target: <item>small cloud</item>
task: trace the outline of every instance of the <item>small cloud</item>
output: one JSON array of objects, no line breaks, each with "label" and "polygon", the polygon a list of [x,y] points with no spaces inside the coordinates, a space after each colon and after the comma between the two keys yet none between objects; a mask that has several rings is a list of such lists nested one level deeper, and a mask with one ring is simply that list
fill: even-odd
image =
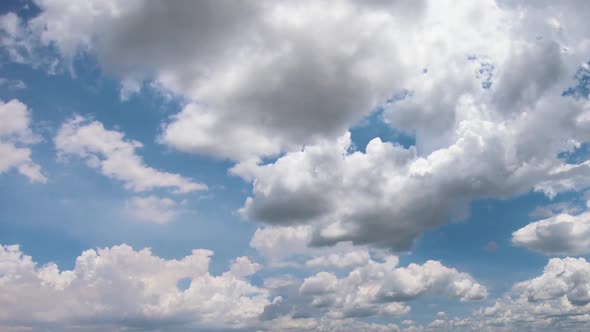
[{"label": "small cloud", "polygon": [[145,197],[135,197],[128,200],[125,204],[124,213],[129,216],[137,220],[142,221],[159,224],[166,224],[176,219],[180,211],[180,204],[168,198],[160,198],[152,195]]},{"label": "small cloud", "polygon": [[23,89],[27,88],[27,85],[21,80],[12,80],[5,78],[0,77],[0,87],[5,87],[9,89]]},{"label": "small cloud", "polygon": [[484,246],[484,250],[488,252],[496,252],[498,247],[497,243],[494,241],[490,241]]}]

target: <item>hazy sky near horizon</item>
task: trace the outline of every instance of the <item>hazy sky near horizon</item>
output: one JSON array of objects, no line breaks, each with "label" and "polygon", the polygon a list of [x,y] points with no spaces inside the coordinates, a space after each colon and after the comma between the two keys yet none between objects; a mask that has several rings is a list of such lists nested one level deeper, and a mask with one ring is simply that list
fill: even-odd
[{"label": "hazy sky near horizon", "polygon": [[11,0],[0,2],[0,332],[9,331],[499,331],[580,331],[590,329],[590,138],[590,3],[586,1],[520,1],[356,0],[312,1]]}]

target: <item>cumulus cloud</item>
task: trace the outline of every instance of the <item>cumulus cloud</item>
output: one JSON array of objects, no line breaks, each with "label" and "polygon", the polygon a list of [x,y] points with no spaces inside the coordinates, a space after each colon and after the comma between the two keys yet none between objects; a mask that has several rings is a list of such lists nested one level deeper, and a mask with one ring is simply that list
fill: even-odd
[{"label": "cumulus cloud", "polygon": [[14,99],[6,103],[0,100],[0,174],[15,168],[20,173],[28,178],[32,182],[46,183],[47,179],[41,171],[41,167],[32,161],[31,156],[32,152],[29,146],[37,142],[41,139],[33,133],[30,127],[31,117],[30,111],[25,104],[16,99]]},{"label": "cumulus cloud", "polygon": [[232,263],[230,267],[229,273],[239,278],[247,277],[254,274],[262,268],[260,264],[251,262],[249,258],[245,256],[242,256],[235,259]]},{"label": "cumulus cloud", "polygon": [[[532,189],[543,192],[550,197],[565,191],[584,189],[590,182],[588,162],[569,164],[558,158],[560,152],[573,151],[589,139],[586,123],[573,120],[585,116],[589,110],[587,100],[578,100],[562,95],[563,87],[554,82],[551,86],[532,89],[545,91],[533,103],[527,102],[510,111],[501,104],[500,88],[490,92],[465,93],[453,100],[451,125],[434,136],[416,134],[416,147],[405,148],[376,138],[368,143],[364,152],[350,152],[352,145],[349,133],[336,140],[325,140],[288,153],[269,164],[241,163],[232,168],[233,173],[253,182],[253,196],[248,198],[242,210],[243,215],[251,219],[277,225],[310,224],[314,227],[314,244],[319,245],[348,241],[358,244],[368,243],[400,250],[407,250],[422,232],[446,222],[449,218],[460,219],[467,216],[470,202],[484,198],[506,198],[524,193]],[[555,49],[555,44],[525,46],[546,55],[544,48]],[[510,75],[521,71],[516,68],[498,77],[499,83],[513,79]],[[397,102],[392,102],[391,111],[398,112]],[[428,128],[424,132],[433,133],[436,129]],[[561,67],[561,60],[556,60],[556,66]],[[558,53],[554,53],[554,57],[563,57]],[[539,132],[547,133],[540,138]]]},{"label": "cumulus cloud", "polygon": [[329,248],[314,248],[309,245],[312,239],[312,228],[308,226],[293,226],[289,227],[269,227],[257,229],[250,242],[250,246],[257,250],[258,253],[265,258],[271,267],[327,268],[346,269],[350,269],[359,266],[364,266],[371,260],[371,256],[375,256],[379,257],[384,253],[369,248],[365,246],[355,246],[350,243],[341,243]]},{"label": "cumulus cloud", "polygon": [[520,282],[515,283],[510,291],[500,298],[496,299],[492,304],[476,309],[471,316],[465,318],[451,317],[439,317],[426,325],[410,324],[412,331],[483,331],[488,332],[543,331],[578,331],[587,330],[590,326],[590,272],[590,264],[583,258],[574,258],[568,257],[563,259],[555,258],[549,260],[540,276]]},{"label": "cumulus cloud", "polygon": [[[262,267],[245,256],[233,259],[227,272],[217,275],[210,274],[209,265],[213,252],[200,249],[181,259],[165,259],[155,256],[149,249],[135,250],[127,245],[84,251],[79,255],[72,270],[62,270],[54,263],[40,265],[21,251],[18,245],[0,245],[0,310],[0,328],[7,331],[27,329],[32,331],[51,330],[70,331],[115,329],[160,330],[245,330],[278,331],[293,330],[308,331],[352,331],[356,328],[368,331],[398,331],[395,324],[366,323],[358,318],[374,315],[398,315],[406,313],[411,309],[402,302],[427,294],[445,293],[462,300],[476,300],[487,295],[486,289],[466,274],[433,261],[420,265],[412,264],[405,268],[396,268],[397,257],[390,257],[382,263],[372,261],[365,266],[352,270],[346,277],[340,278],[328,272],[321,272],[302,281],[264,282],[266,289],[252,284],[247,280]],[[293,298],[286,299],[272,294],[287,287],[294,288]],[[271,318],[263,316],[282,303],[286,304],[287,312],[278,311]],[[296,314],[315,307],[314,315],[306,317]],[[180,287],[179,282],[189,280],[188,287]]]},{"label": "cumulus cloud", "polygon": [[488,295],[485,287],[479,284],[469,275],[447,267],[436,261],[428,261],[422,265],[412,264],[405,268],[394,268],[398,259],[394,257],[382,263],[371,262],[366,266],[352,270],[348,276],[339,279],[336,275],[326,272],[321,272],[311,277],[305,279],[299,289],[301,294],[311,298],[311,305],[319,309],[328,308],[330,316],[339,317],[349,317],[375,315],[399,315],[407,313],[410,309],[403,302],[418,298],[426,293],[446,293],[463,301],[482,300]]},{"label": "cumulus cloud", "polygon": [[[96,55],[105,70],[121,78],[125,94],[140,90],[142,80],[151,80],[163,89],[182,96],[186,102],[181,111],[163,123],[159,141],[180,150],[240,161],[232,172],[254,182],[254,192],[241,211],[249,218],[275,225],[312,224],[315,246],[345,241],[407,250],[423,231],[467,215],[470,202],[483,198],[506,198],[535,189],[552,197],[563,191],[580,190],[590,185],[590,163],[568,164],[557,158],[561,152],[572,152],[589,140],[590,112],[579,73],[588,61],[589,47],[586,18],[589,8],[582,0],[572,5],[542,3],[535,6],[516,1],[437,1],[393,2],[344,0],[330,3],[311,1],[218,4],[211,1],[168,3],[157,1],[82,1],[74,7],[64,0],[39,0],[40,14],[23,24],[7,18],[6,29],[57,49],[64,59],[73,59],[80,51]],[[384,106],[383,120],[397,130],[414,135],[415,147],[407,149],[377,140],[370,142],[366,153],[347,153],[352,144],[345,130],[379,106]],[[261,156],[285,154],[276,163],[258,165]]]},{"label": "cumulus cloud", "polygon": [[[557,157],[563,152],[573,152],[588,140],[588,99],[571,97],[563,91],[580,83],[573,75],[589,54],[587,39],[575,23],[567,33],[563,27],[569,23],[561,20],[558,27],[538,12],[546,9],[521,8],[521,17],[511,16],[510,6],[497,8],[494,4],[459,6],[453,20],[439,22],[441,8],[430,2],[424,18],[426,26],[433,25],[443,35],[433,34],[441,45],[452,45],[461,39],[461,47],[434,51],[436,59],[425,58],[425,71],[405,82],[406,93],[388,101],[383,117],[393,128],[413,134],[417,145],[408,149],[376,138],[367,144],[366,152],[350,152],[352,145],[349,133],[335,139],[318,140],[297,151],[290,151],[271,163],[242,162],[232,169],[233,173],[253,182],[253,193],[241,211],[246,218],[275,225],[307,224],[313,227],[313,245],[328,245],[343,241],[407,250],[423,232],[453,219],[467,217],[471,201],[484,198],[507,198],[525,193],[532,189],[553,197],[560,192],[585,189],[590,183],[588,162],[570,165]],[[482,21],[464,35],[457,29],[478,16]],[[543,26],[543,38],[535,38],[524,24]],[[481,45],[482,35],[489,36],[492,45]],[[556,6],[565,16],[575,15],[562,6]],[[428,41],[415,47],[433,50]],[[436,8],[440,10],[432,17],[427,14]],[[491,11],[479,12],[488,5]],[[569,51],[562,50],[567,42]]]},{"label": "cumulus cloud", "polygon": [[524,247],[547,254],[556,255],[575,255],[586,254],[590,252],[590,212],[584,212],[576,215],[572,215],[568,213],[562,213],[531,223],[516,231],[512,235],[512,242],[516,245]]},{"label": "cumulus cloud", "polygon": [[[278,153],[284,149],[311,142],[318,137],[337,137],[351,125],[400,90],[414,86],[423,76],[424,67],[442,78],[450,73],[455,78],[468,53],[484,53],[491,58],[504,56],[508,42],[509,28],[503,21],[512,17],[510,12],[501,10],[493,1],[455,3],[451,12],[447,4],[436,1],[393,2],[365,1],[338,1],[330,4],[311,1],[260,3],[235,3],[220,5],[212,1],[169,3],[142,1],[84,1],[74,7],[61,0],[39,0],[41,13],[27,23],[27,31],[42,43],[55,46],[66,59],[82,51],[96,54],[106,70],[126,80],[130,78],[157,80],[164,88],[187,97],[191,103],[165,125],[161,141],[181,150],[209,154],[237,160]],[[459,79],[466,82],[471,75],[462,75]],[[449,20],[439,20],[442,11]],[[174,22],[165,19],[174,15]],[[125,36],[145,36],[130,39]],[[463,26],[472,26],[467,32]],[[441,68],[454,68],[454,72]]]},{"label": "cumulus cloud", "polygon": [[[363,323],[364,319],[370,317],[382,317],[406,315],[411,309],[407,302],[426,296],[446,296],[464,301],[475,301],[485,299],[488,293],[486,287],[476,282],[470,275],[445,266],[437,261],[428,261],[421,265],[411,264],[406,267],[396,267],[399,259],[395,256],[386,256],[378,261],[370,259],[366,264],[351,269],[343,277],[333,272],[323,271],[314,274],[300,281],[291,278],[270,278],[264,283],[278,298],[266,307],[262,316],[263,326],[275,326],[282,324],[296,326],[300,324],[318,329],[323,324]],[[339,330],[333,327],[325,331]],[[355,322],[350,320],[360,320]]]},{"label": "cumulus cloud", "polygon": [[126,139],[124,134],[118,131],[105,129],[103,124],[97,121],[91,121],[81,116],[75,116],[62,125],[54,139],[55,144],[59,157],[63,158],[70,155],[77,156],[84,159],[89,167],[99,170],[103,175],[124,182],[125,188],[137,192],[143,192],[159,188],[171,188],[176,193],[186,193],[199,190],[205,190],[207,186],[177,174],[160,171],[146,165],[140,156],[136,154],[136,149],[142,147],[141,143],[134,140]]},{"label": "cumulus cloud", "polygon": [[472,317],[464,321],[464,328],[455,330],[508,331],[545,331],[568,330],[586,330],[590,325],[590,296],[588,292],[590,284],[590,265],[584,258],[572,258],[568,257],[563,259],[556,258],[550,259],[543,272],[539,277],[516,283],[507,295],[495,301],[493,305],[477,310]]},{"label": "cumulus cloud", "polygon": [[[210,274],[208,265],[213,252],[206,250],[195,250],[189,255],[180,260],[166,260],[153,255],[149,249],[137,251],[126,245],[115,246],[111,248],[84,251],[77,259],[73,270],[60,270],[56,264],[50,263],[39,267],[32,259],[21,252],[18,246],[0,246],[0,325],[2,329],[65,330],[110,329],[114,328],[151,329],[191,329],[195,330],[232,329],[251,327],[257,321],[257,317],[270,302],[267,291],[251,284],[243,277],[253,272],[252,268],[244,275],[242,267],[237,274],[234,267],[228,272],[215,276]],[[177,287],[178,280],[190,278],[190,286],[183,291]],[[236,263],[243,266],[248,258],[239,258]]]}]

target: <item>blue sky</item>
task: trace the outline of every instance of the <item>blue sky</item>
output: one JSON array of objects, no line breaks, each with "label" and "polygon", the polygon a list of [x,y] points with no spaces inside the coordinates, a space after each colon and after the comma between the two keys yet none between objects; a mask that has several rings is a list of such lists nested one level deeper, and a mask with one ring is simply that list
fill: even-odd
[{"label": "blue sky", "polygon": [[40,0],[2,2],[0,9],[0,231],[0,330],[64,331],[137,329],[143,331],[572,331],[590,326],[590,264],[589,161],[590,105],[588,101],[588,6],[585,2],[528,4],[517,1],[456,2],[451,10],[439,1],[395,2],[245,2],[82,1]]}]

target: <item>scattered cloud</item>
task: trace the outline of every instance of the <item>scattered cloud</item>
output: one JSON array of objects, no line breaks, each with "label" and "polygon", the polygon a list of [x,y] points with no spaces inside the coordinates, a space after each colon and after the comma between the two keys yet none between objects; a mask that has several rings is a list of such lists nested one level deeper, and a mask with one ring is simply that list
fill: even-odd
[{"label": "scattered cloud", "polygon": [[89,167],[99,170],[103,175],[123,182],[126,189],[136,192],[143,192],[152,190],[156,188],[171,188],[174,193],[185,193],[207,189],[207,186],[177,174],[161,171],[145,165],[143,159],[136,153],[136,149],[141,148],[143,144],[134,140],[126,139],[124,134],[118,131],[105,129],[101,122],[90,120],[78,115],[63,123],[54,139],[59,158],[64,158],[71,155],[84,159]]},{"label": "scattered cloud", "polygon": [[40,138],[33,133],[30,127],[31,117],[31,113],[27,106],[18,100],[14,99],[6,103],[0,100],[0,173],[6,172],[12,169],[16,169],[20,173],[25,176],[32,182],[46,183],[47,179],[41,170],[41,166],[32,161],[30,145],[39,142]]},{"label": "scattered cloud", "polygon": [[[0,308],[0,326],[4,329],[22,329],[45,330],[49,327],[59,330],[63,328],[71,329],[73,325],[97,330],[126,328],[187,329],[209,330],[214,329],[239,329],[253,326],[264,309],[270,302],[268,291],[251,284],[244,278],[255,271],[247,258],[238,258],[229,272],[214,276],[209,273],[209,262],[213,252],[206,250],[196,250],[181,260],[167,260],[153,255],[149,248],[137,251],[126,245],[84,251],[76,260],[74,270],[61,270],[53,262],[40,267],[17,246],[0,246]],[[177,288],[177,281],[190,277],[190,286],[184,290]]]},{"label": "scattered cloud", "polygon": [[585,212],[574,215],[565,212],[531,223],[516,231],[512,235],[512,242],[516,245],[526,247],[532,250],[544,253],[550,255],[578,255],[590,253],[590,212],[584,211]]}]

